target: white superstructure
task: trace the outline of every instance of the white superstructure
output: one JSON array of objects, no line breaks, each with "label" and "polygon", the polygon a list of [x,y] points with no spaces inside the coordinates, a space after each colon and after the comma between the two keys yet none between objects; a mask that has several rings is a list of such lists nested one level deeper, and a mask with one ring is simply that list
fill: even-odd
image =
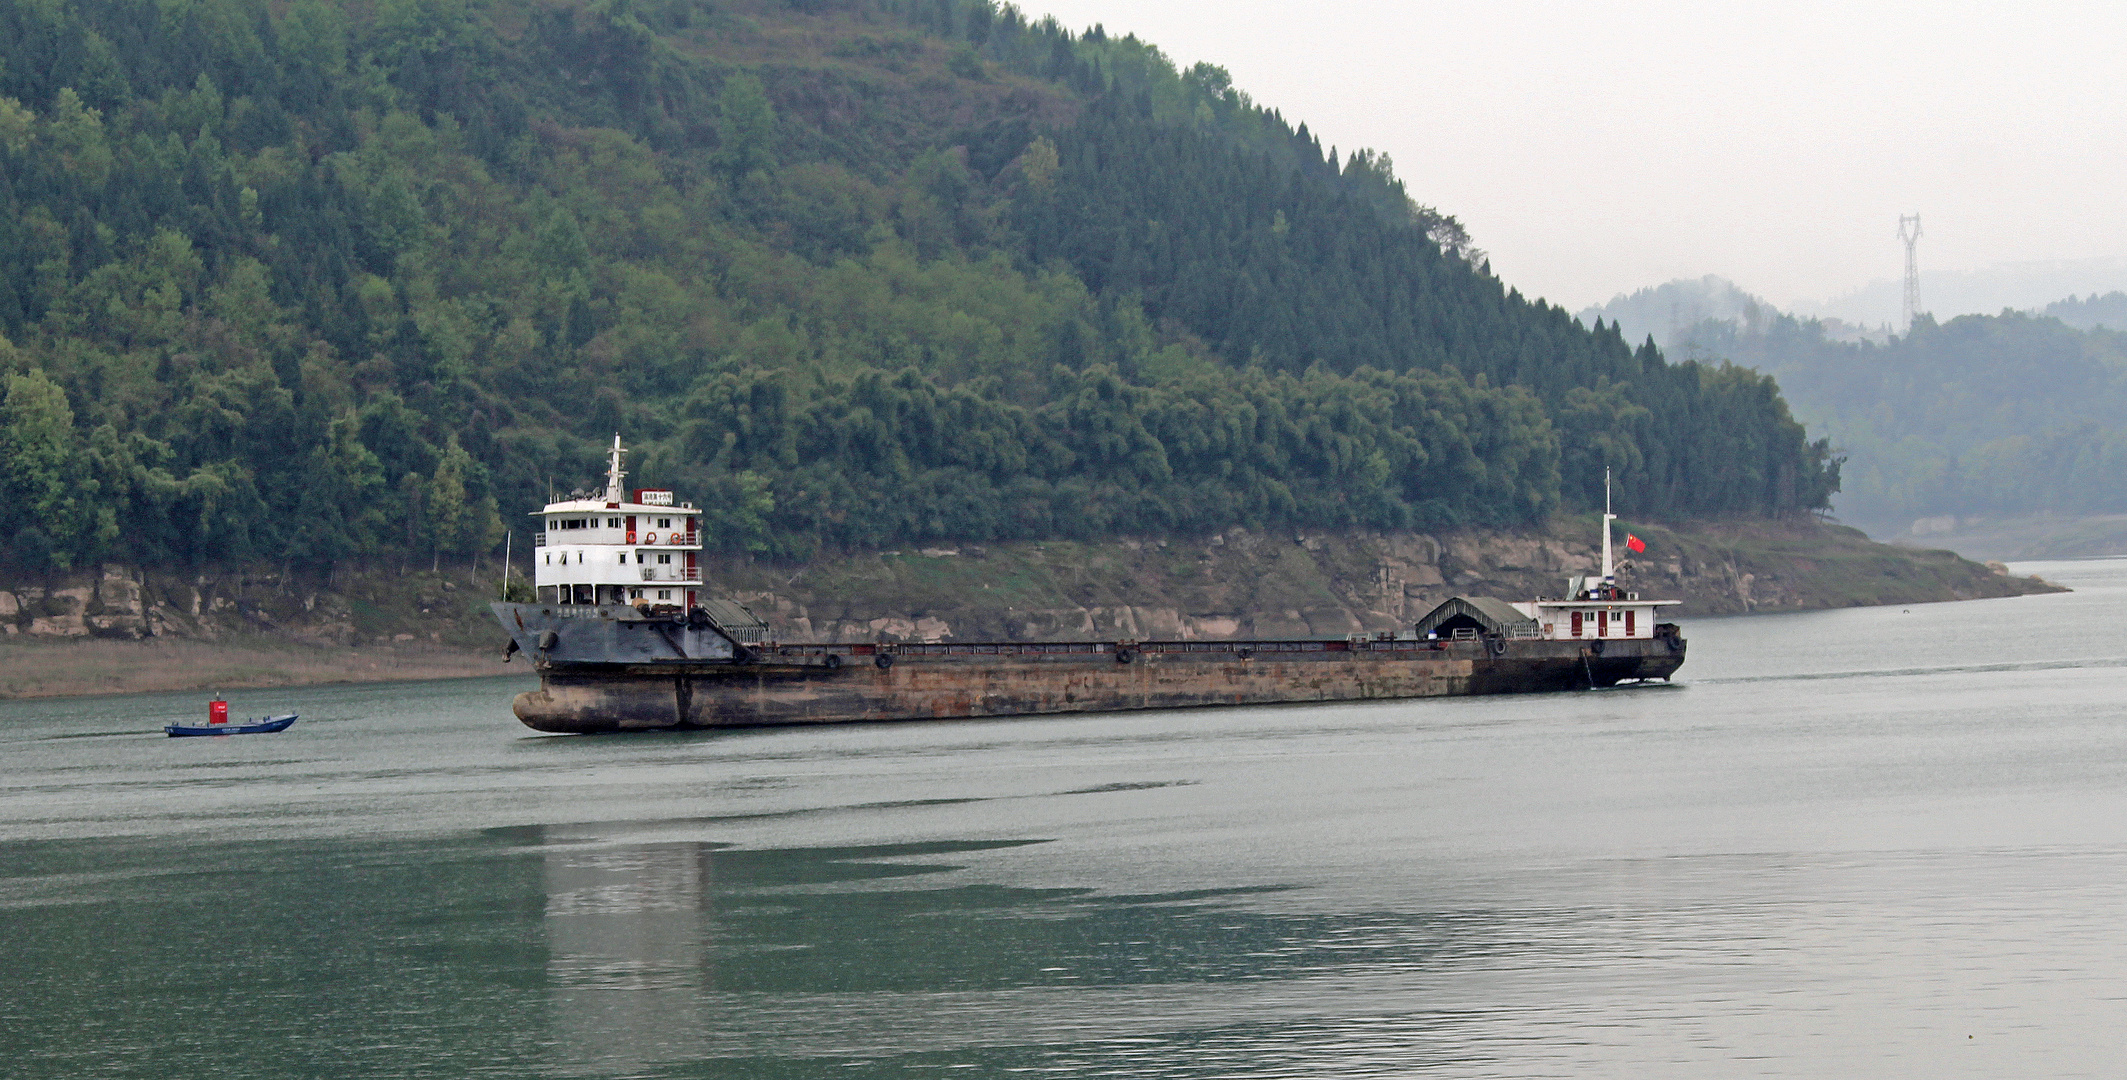
[{"label": "white superstructure", "polygon": [[607,487],[601,497],[581,497],[550,503],[538,515],[544,528],[535,535],[535,583],[540,603],[577,604],[620,604],[684,610],[699,606],[701,584],[699,510],[686,502],[676,502],[670,490],[644,488],[630,492],[622,485],[624,449],[617,434],[610,455]]},{"label": "white superstructure", "polygon": [[1654,638],[1658,608],[1682,603],[1674,600],[1642,600],[1637,593],[1626,593],[1616,586],[1612,531],[1616,515],[1611,512],[1609,497],[1609,475],[1606,469],[1606,504],[1602,519],[1602,562],[1600,579],[1570,578],[1567,600],[1540,599],[1510,605],[1537,622],[1537,637],[1545,639],[1589,639]]}]

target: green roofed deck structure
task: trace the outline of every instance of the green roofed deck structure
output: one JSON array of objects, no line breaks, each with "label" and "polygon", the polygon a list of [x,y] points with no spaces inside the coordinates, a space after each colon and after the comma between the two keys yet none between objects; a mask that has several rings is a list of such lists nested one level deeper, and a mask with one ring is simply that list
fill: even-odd
[{"label": "green roofed deck structure", "polygon": [[1495,597],[1483,596],[1472,597],[1456,596],[1443,602],[1415,625],[1419,639],[1470,637],[1529,638],[1540,636],[1538,622],[1508,602]]}]

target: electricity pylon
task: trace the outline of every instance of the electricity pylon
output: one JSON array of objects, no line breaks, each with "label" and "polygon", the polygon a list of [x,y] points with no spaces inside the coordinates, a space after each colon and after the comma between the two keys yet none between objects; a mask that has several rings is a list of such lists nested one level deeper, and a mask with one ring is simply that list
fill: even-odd
[{"label": "electricity pylon", "polygon": [[1920,217],[1917,213],[1900,216],[1898,234],[1905,247],[1905,265],[1903,303],[1903,314],[1908,334],[1921,311],[1920,306],[1916,246],[1921,234]]}]

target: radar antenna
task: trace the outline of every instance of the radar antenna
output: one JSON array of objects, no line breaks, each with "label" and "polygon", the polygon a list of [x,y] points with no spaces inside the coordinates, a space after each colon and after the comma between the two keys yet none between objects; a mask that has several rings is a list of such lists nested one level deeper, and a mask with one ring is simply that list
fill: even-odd
[{"label": "radar antenna", "polygon": [[1909,334],[1915,321],[1921,313],[1916,247],[1921,234],[1920,216],[1916,213],[1909,215],[1900,215],[1898,236],[1905,246],[1905,262],[1903,296],[1903,315],[1906,330]]}]

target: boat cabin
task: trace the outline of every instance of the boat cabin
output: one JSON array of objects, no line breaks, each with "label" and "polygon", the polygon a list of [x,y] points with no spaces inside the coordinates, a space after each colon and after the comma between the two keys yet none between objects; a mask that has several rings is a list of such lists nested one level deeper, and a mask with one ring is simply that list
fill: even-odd
[{"label": "boat cabin", "polygon": [[536,515],[543,526],[534,536],[536,596],[540,603],[573,604],[621,604],[679,611],[700,606],[702,573],[699,558],[702,547],[698,519],[702,511],[685,502],[677,502],[669,489],[626,489],[622,486],[624,450],[617,435],[611,453],[606,491],[602,493],[577,493],[569,499],[552,502]]},{"label": "boat cabin", "polygon": [[1606,470],[1606,507],[1602,516],[1601,575],[1569,577],[1566,599],[1539,598],[1524,602],[1510,602],[1491,597],[1454,597],[1438,606],[1415,626],[1419,637],[1433,641],[1463,638],[1529,638],[1552,640],[1648,639],[1656,637],[1658,609],[1682,603],[1674,600],[1642,600],[1637,593],[1624,591],[1617,584],[1612,538],[1615,516],[1608,508],[1609,477]]}]

